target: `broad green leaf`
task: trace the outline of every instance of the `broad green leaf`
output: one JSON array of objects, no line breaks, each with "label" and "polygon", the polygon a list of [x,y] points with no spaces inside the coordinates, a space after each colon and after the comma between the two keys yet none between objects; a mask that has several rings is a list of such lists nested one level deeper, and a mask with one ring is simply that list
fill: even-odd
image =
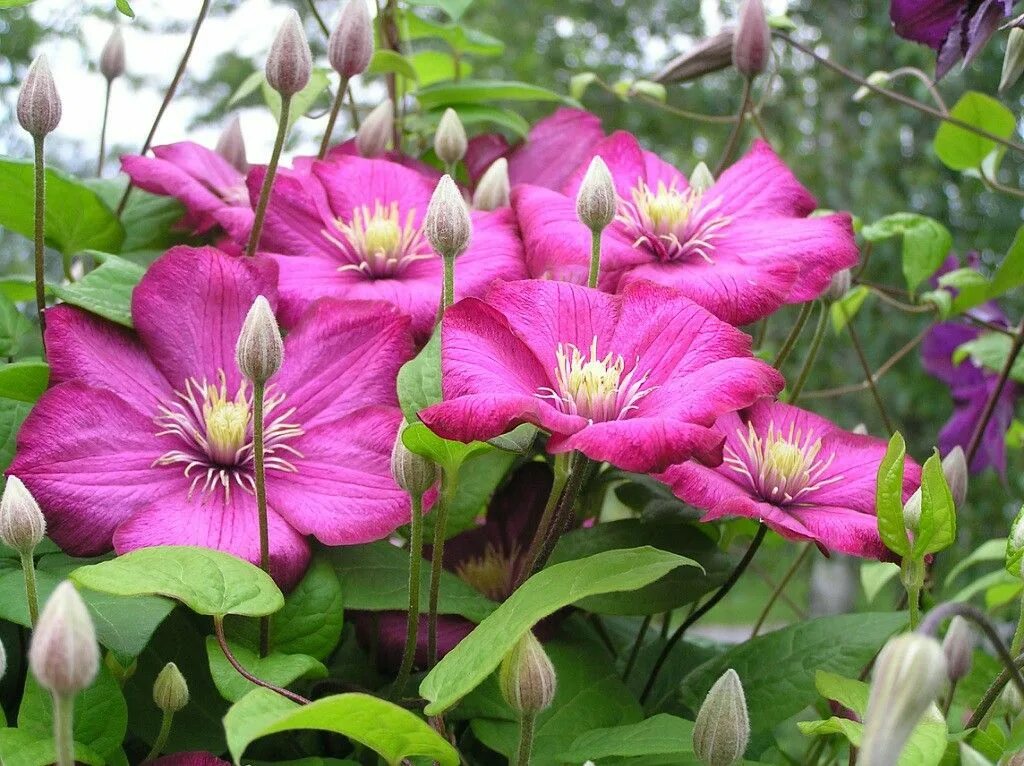
[{"label": "broad green leaf", "polygon": [[1011,532],[1006,542],[1006,558],[1005,565],[1006,571],[1017,578],[1024,578],[1024,571],[1022,571],[1022,562],[1024,562],[1024,505],[1017,514],[1011,528]]},{"label": "broad green leaf", "polygon": [[22,423],[27,416],[31,408],[30,404],[0,396],[0,485],[3,484],[3,470],[9,466],[14,456],[16,437]]},{"label": "broad green leaf", "polygon": [[409,0],[409,5],[418,6],[437,7],[442,9],[452,20],[457,22],[461,17],[467,8],[472,4],[473,0]]},{"label": "broad green leaf", "polygon": [[134,19],[135,14],[128,0],[115,0],[116,8],[124,15]]},{"label": "broad green leaf", "polygon": [[862,718],[865,714],[867,706],[869,691],[869,685],[862,681],[847,678],[831,672],[818,670],[815,677],[815,685],[819,693],[827,699],[835,701],[852,711]]},{"label": "broad green leaf", "polygon": [[[45,239],[47,244],[67,256],[89,249],[116,252],[124,239],[123,229],[111,210],[96,193],[82,183],[51,168],[46,169]],[[34,174],[32,162],[0,160],[0,199],[4,200],[0,208],[0,225],[29,239],[34,236]]]},{"label": "broad green leaf", "polygon": [[[144,254],[163,251],[186,240],[183,230],[176,226],[184,216],[185,210],[181,202],[173,197],[154,194],[135,187],[129,196],[120,220],[125,232],[125,237],[119,251],[122,257],[131,257],[140,260],[152,260]],[[92,179],[87,181],[89,187],[96,191],[111,209],[115,209],[124,193],[126,182],[124,175],[109,179]]]},{"label": "broad green leaf", "polygon": [[132,327],[131,306],[132,292],[146,271],[142,266],[114,255],[97,252],[93,254],[101,264],[81,280],[73,283],[47,286],[50,292],[63,301],[127,327]]},{"label": "broad green leaf", "polygon": [[31,404],[36,402],[45,390],[49,380],[49,365],[41,361],[27,360],[0,365],[0,398],[10,399]]},{"label": "broad green leaf", "polygon": [[[327,674],[326,668],[316,659],[307,655],[272,652],[265,657],[243,645],[228,641],[232,653],[241,666],[258,678],[277,686],[286,687],[300,678],[324,678]],[[257,687],[239,674],[229,662],[214,637],[208,637],[206,643],[210,672],[215,684],[223,697],[228,701],[235,702]]]},{"label": "broad green leaf", "polygon": [[388,49],[376,49],[367,70],[367,74],[381,74],[394,73],[399,74],[414,82],[417,78],[417,73],[413,64],[398,52]]},{"label": "broad green leaf", "polygon": [[[332,548],[326,553],[340,578],[346,609],[380,611],[408,609],[408,552],[384,541],[363,545]],[[445,614],[457,614],[478,623],[495,610],[496,605],[463,580],[447,572],[443,572],[439,597],[439,612]],[[421,612],[426,613],[429,587],[429,565],[421,568]]]},{"label": "broad green leaf", "polygon": [[912,555],[917,560],[921,560],[924,556],[948,548],[956,539],[956,517],[953,499],[942,469],[940,457],[936,449],[932,456],[926,461],[922,471],[921,500],[921,513],[917,531],[912,544]]},{"label": "broad green leaf", "polygon": [[[406,60],[412,67],[414,71],[413,79],[423,86],[456,79],[456,61],[452,54],[444,51],[432,50],[423,50],[409,55]],[[459,60],[458,65],[458,73],[460,77],[467,77],[472,74],[473,68],[469,61]]]},{"label": "broad green leaf", "polygon": [[845,295],[830,306],[830,316],[833,329],[837,335],[843,331],[848,323],[853,320],[870,293],[869,288],[863,285],[859,285],[848,291]]},{"label": "broad green leaf", "polygon": [[[764,745],[764,736],[778,724],[812,704],[817,697],[815,674],[819,671],[827,671],[844,676],[857,675],[891,635],[906,625],[906,615],[902,613],[861,613],[824,617],[805,621],[750,640],[705,663],[686,676],[680,686],[682,701],[694,710],[698,709],[710,687],[729,667],[737,671],[746,692],[750,721],[754,733]],[[758,748],[753,745],[747,756],[756,755]]]},{"label": "broad green leaf", "polygon": [[[997,332],[984,332],[975,339],[961,345],[955,349],[952,358],[953,364],[959,364],[969,357],[976,366],[982,366],[996,372],[1001,372],[1012,349],[1013,339],[1005,334]],[[1010,371],[1010,378],[1019,382],[1024,382],[1024,354],[1019,354],[1016,359]]]},{"label": "broad green leaf", "polygon": [[902,212],[887,216],[865,227],[862,231],[863,236],[870,242],[878,242],[898,236],[903,237],[902,254],[902,269],[908,288],[912,293],[924,281],[935,273],[948,255],[952,245],[952,238],[945,226],[935,220],[919,214]]},{"label": "broad green leaf", "polygon": [[480,104],[501,101],[539,101],[544,102],[557,101],[577,105],[574,100],[545,88],[527,83],[520,82],[485,80],[464,80],[457,82],[436,84],[416,91],[415,96],[423,109],[428,110],[459,104]]},{"label": "broad green leaf", "polygon": [[266,689],[255,689],[231,707],[224,719],[229,748],[235,763],[239,764],[248,744],[261,737],[280,732],[298,730],[319,730],[340,734],[373,750],[382,756],[390,766],[398,766],[406,757],[421,756],[434,759],[442,766],[457,766],[460,762],[458,752],[425,722],[410,711],[371,695],[355,693],[337,695],[319,699],[307,705],[300,706]]},{"label": "broad green leaf", "polygon": [[34,287],[34,281],[29,277],[23,278],[14,278],[0,279],[0,292],[10,300],[17,303],[33,301],[35,296]]},{"label": "broad green leaf", "polygon": [[[508,108],[482,104],[461,104],[455,107],[461,121],[467,128],[487,124],[492,124],[509,130],[521,137],[525,137],[530,129],[530,124],[517,112]],[[433,134],[444,110],[440,109],[422,115],[425,125],[430,126],[426,133]]]},{"label": "broad green leaf", "polygon": [[440,342],[440,333],[434,333],[419,353],[400,368],[397,378],[397,389],[400,405],[409,423],[415,423],[420,411],[442,400],[441,381]]},{"label": "broad green leaf", "polygon": [[17,356],[21,350],[23,341],[28,334],[34,331],[34,324],[20,312],[15,304],[7,295],[0,293],[0,357],[13,358]]},{"label": "broad green leaf", "polygon": [[499,56],[505,51],[505,44],[499,39],[485,33],[456,24],[443,24],[424,19],[411,12],[399,13],[399,25],[410,40],[429,39],[441,39],[453,50],[461,54],[470,54],[478,56]]},{"label": "broad green leaf", "polygon": [[261,69],[257,69],[245,78],[228,100],[227,105],[229,108],[234,106],[260,89],[265,80],[265,72]]},{"label": "broad green leaf", "polygon": [[[18,728],[0,728],[0,762],[7,766],[50,766],[56,762],[57,758],[52,732],[42,733],[34,730],[28,731]],[[90,766],[105,766],[104,758],[94,751],[77,741],[74,748],[75,761]]]},{"label": "broad green leaf", "polygon": [[28,4],[35,1],[33,0],[0,0],[0,8],[11,8],[20,7]]},{"label": "broad green leaf", "polygon": [[[937,766],[942,761],[947,745],[947,727],[937,707],[933,706],[914,730],[896,761],[897,766]],[[833,717],[822,721],[805,721],[796,723],[800,731],[809,736],[825,736],[835,734],[841,735],[858,748],[862,743],[864,727],[862,723],[839,717]]]},{"label": "broad green leaf", "polygon": [[890,582],[900,575],[900,566],[891,562],[869,561],[863,561],[860,568],[860,580],[865,593],[865,599],[869,604],[874,601],[880,591]]},{"label": "broad green leaf", "polygon": [[449,708],[490,674],[524,633],[545,617],[564,607],[591,596],[612,592],[636,590],[655,581],[677,567],[695,564],[690,559],[648,547],[609,551],[578,560],[555,564],[532,576],[432,669],[420,686],[420,693],[429,703],[425,709],[428,715],[438,714]]},{"label": "broad green leaf", "polygon": [[[944,121],[938,128],[934,142],[935,151],[940,160],[949,168],[962,171],[979,167],[985,159],[998,145],[992,140]],[[975,91],[967,91],[951,109],[951,115],[964,122],[1005,139],[1012,135],[1016,126],[1016,119],[1009,109],[994,98]]]},{"label": "broad green leaf", "polygon": [[[302,90],[292,96],[289,107],[288,122],[289,127],[309,111],[317,100],[328,88],[330,81],[326,70],[321,68],[314,68],[312,72],[308,83]],[[281,108],[281,95],[268,84],[265,79],[260,83],[264,100],[274,115],[275,119],[279,119]]]},{"label": "broad green leaf", "polygon": [[903,437],[897,432],[890,440],[886,453],[879,467],[877,476],[876,505],[879,534],[884,544],[898,556],[908,556],[911,550],[903,515],[903,478],[906,449]]},{"label": "broad green leaf", "polygon": [[571,763],[580,763],[608,758],[645,756],[650,755],[679,755],[692,753],[693,722],[667,714],[659,714],[638,723],[592,730],[576,738],[571,747],[560,755],[560,760]]},{"label": "broad green leaf", "polygon": [[999,297],[1024,284],[1024,225],[1017,232],[1013,242],[991,279],[987,279],[975,269],[963,268],[944,274],[939,280],[940,286],[955,288],[958,294],[952,299],[952,312],[961,313],[988,301]]},{"label": "broad green leaf", "polygon": [[959,560],[946,576],[943,584],[945,588],[949,588],[955,580],[969,568],[977,564],[994,562],[1005,560],[1007,541],[1004,537],[986,541],[966,557]]},{"label": "broad green leaf", "polygon": [[571,77],[569,89],[571,97],[578,100],[582,97],[591,84],[597,81],[598,75],[594,72],[587,71],[576,74]]},{"label": "broad green leaf", "polygon": [[160,546],[135,550],[109,561],[79,568],[70,575],[80,586],[115,595],[163,595],[180,601],[197,613],[212,616],[232,614],[251,616],[269,615],[281,608],[284,602],[282,594],[270,576],[251,564],[227,553],[204,548],[184,546]]}]

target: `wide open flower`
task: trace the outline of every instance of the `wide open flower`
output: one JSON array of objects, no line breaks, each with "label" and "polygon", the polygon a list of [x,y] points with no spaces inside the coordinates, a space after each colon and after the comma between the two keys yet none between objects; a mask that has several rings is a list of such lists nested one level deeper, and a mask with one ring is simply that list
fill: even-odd
[{"label": "wide open flower", "polygon": [[203,233],[217,225],[232,233],[246,230],[251,226],[253,215],[243,172],[232,165],[218,153],[193,142],[186,141],[152,148],[154,157],[126,155],[121,158],[122,169],[127,173],[135,186],[155,194],[174,197],[183,203],[187,211],[185,225],[197,233]]},{"label": "wide open flower", "polygon": [[[814,413],[783,403],[761,401],[742,412],[722,415],[715,427],[725,438],[724,459],[720,467],[710,468],[691,461],[674,466],[659,477],[683,500],[706,512],[701,521],[740,516],[757,519],[788,539],[814,541],[821,549],[874,558],[891,556],[878,535],[875,498],[878,469],[888,446],[882,439],[847,432]],[[903,496],[905,502],[920,484],[920,468],[908,458],[905,468]]]},{"label": "wide open flower", "polygon": [[447,311],[442,324],[442,385],[445,401],[422,411],[419,417],[439,436],[466,442],[493,438],[527,421],[549,431],[548,452],[557,453],[579,450],[589,457],[635,472],[659,470],[692,456],[713,462],[721,458],[721,436],[710,428],[718,416],[779,392],[784,382],[776,370],[751,357],[751,339],[675,291],[648,283],[635,283],[616,296],[564,282],[531,280],[494,285],[485,300],[465,299]]},{"label": "wide open flower", "polygon": [[[69,554],[88,555],[165,544],[199,545],[227,551],[253,562],[259,561],[256,501],[253,492],[251,390],[238,373],[234,350],[242,322],[255,297],[262,294],[275,304],[276,266],[269,260],[233,258],[210,248],[176,247],[151,266],[133,294],[134,333],[66,305],[51,309],[47,316],[47,347],[54,386],[41,398],[19,433],[17,456],[8,471],[24,480],[47,514],[48,532]],[[395,392],[396,371],[413,353],[407,320],[384,303],[323,300],[310,309],[285,339],[284,364],[268,385],[265,416],[271,566],[276,579],[285,585],[296,582],[310,557],[306,534],[332,546],[380,540],[409,519],[410,503],[390,477],[390,453],[401,419]]]},{"label": "wide open flower", "polygon": [[[437,313],[442,284],[442,259],[433,251],[422,230],[423,220],[435,184],[419,173],[386,160],[341,156],[334,162],[314,162],[307,173],[293,172],[276,176],[260,247],[281,264],[279,288],[282,320],[290,326],[313,300],[325,296],[388,301],[412,318],[413,332],[421,337],[429,333]],[[516,279],[526,276],[521,249],[510,209],[473,213],[473,236],[468,250],[455,261],[456,297],[478,295],[495,278]],[[257,167],[249,175],[250,192],[258,196],[265,170]]]},{"label": "wide open flower", "polygon": [[[596,148],[613,175],[620,200],[618,218],[603,232],[601,289],[612,291],[642,279],[676,288],[725,321],[739,325],[765,317],[786,303],[801,303],[816,297],[826,288],[833,274],[856,263],[858,252],[848,214],[808,217],[817,204],[766,143],[760,142],[704,192],[690,187],[685,176],[650,152],[644,151],[633,136],[619,131]],[[512,197],[524,242],[530,276],[580,282],[587,274],[591,233],[576,218],[575,197],[586,167],[582,167],[561,194],[532,186],[514,188]]]}]

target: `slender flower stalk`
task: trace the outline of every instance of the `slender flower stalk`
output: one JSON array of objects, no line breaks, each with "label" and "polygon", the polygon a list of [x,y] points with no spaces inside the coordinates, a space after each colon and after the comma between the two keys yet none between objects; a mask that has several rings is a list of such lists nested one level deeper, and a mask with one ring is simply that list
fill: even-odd
[{"label": "slender flower stalk", "polygon": [[726,144],[717,168],[715,172],[716,176],[720,175],[730,163],[739,143],[746,117],[751,105],[751,96],[753,79],[745,76],[741,97],[740,107],[737,113],[733,127]]},{"label": "slender flower stalk", "polygon": [[322,160],[326,155],[335,126],[339,112],[344,101],[348,88],[349,79],[342,74],[340,77],[338,88],[329,113],[328,120],[319,148],[317,157]]},{"label": "slender flower stalk", "polygon": [[124,73],[125,67],[125,49],[123,37],[120,27],[115,26],[101,53],[99,67],[106,81],[104,104],[97,167],[97,176],[101,175],[105,157],[106,137],[110,100],[113,81]]},{"label": "slender flower stalk", "polygon": [[797,402],[810,374],[824,338],[828,326],[829,314],[828,308],[823,302],[820,309],[818,322],[803,364],[793,387],[789,392],[787,401],[793,405]]},{"label": "slender flower stalk", "polygon": [[279,118],[278,129],[256,208],[254,221],[246,249],[246,256],[251,257],[255,256],[261,235],[274,177],[276,173],[288,128],[288,118],[291,96],[287,94],[281,94],[281,110]]},{"label": "slender flower stalk", "polygon": [[453,480],[447,472],[442,472],[441,490],[435,511],[433,545],[431,556],[431,571],[428,609],[427,665],[431,669],[437,662],[437,647],[438,611],[441,577],[443,570],[443,557],[450,500],[454,493]]},{"label": "slender flower stalk", "polygon": [[0,541],[19,553],[25,584],[26,595],[31,625],[35,626],[38,620],[38,599],[34,566],[33,552],[46,535],[46,522],[38,503],[20,479],[16,476],[9,476],[0,503]]},{"label": "slender flower stalk", "polygon": [[530,766],[533,745],[535,733],[536,717],[536,713],[523,713],[520,718],[520,733],[515,757],[513,762],[517,766]]},{"label": "slender flower stalk", "polygon": [[34,138],[34,270],[36,304],[40,327],[44,355],[46,350],[46,332],[45,313],[46,307],[45,284],[45,176],[44,137],[41,135]]},{"label": "slender flower stalk", "polygon": [[445,312],[454,302],[454,268],[456,258],[468,248],[472,234],[473,226],[466,203],[450,175],[444,175],[438,183],[432,195],[423,223],[425,235],[434,250],[442,257],[444,267],[441,309]]},{"label": "slender flower stalk", "polygon": [[53,693],[53,708],[54,742],[57,761],[57,766],[75,766],[73,725],[74,707],[74,695]]},{"label": "slender flower stalk", "polygon": [[604,160],[599,156],[595,156],[588,167],[577,194],[576,207],[578,219],[591,231],[591,249],[588,282],[589,287],[596,288],[599,280],[601,251],[601,233],[614,220],[617,208],[617,196],[613,178]]},{"label": "slender flower stalk", "polygon": [[[266,383],[254,381],[253,400],[253,449],[256,497],[259,520],[260,566],[263,571],[270,575],[269,534],[269,526],[267,506],[264,434],[264,406]],[[259,638],[260,655],[264,657],[269,653],[270,629],[269,617],[265,616],[260,619]]]},{"label": "slender flower stalk", "polygon": [[969,465],[973,462],[982,444],[987,427],[996,409],[1003,391],[1006,386],[1018,358],[1024,348],[1024,320],[1015,327],[1015,335],[995,387],[994,387],[971,437],[966,453],[966,460]]},{"label": "slender flower stalk", "polygon": [[803,304],[796,320],[790,332],[772,364],[775,369],[780,369],[794,349],[797,341],[813,309],[813,302],[808,302]]},{"label": "slender flower stalk", "polygon": [[100,135],[96,175],[101,177],[106,154],[106,137],[112,86],[112,80],[107,80],[105,88],[104,104]]},{"label": "slender flower stalk", "polygon": [[20,553],[20,561],[25,584],[26,598],[30,619],[30,623],[33,627],[37,624],[39,615],[38,596],[38,591],[36,582],[34,558],[31,553]]},{"label": "slender flower stalk", "polygon": [[560,499],[566,487],[570,475],[571,459],[571,453],[563,453],[555,456],[553,471],[553,481],[550,493],[542,516],[523,562],[516,585],[517,588],[532,574],[544,543],[549,534]]},{"label": "slender flower stalk", "polygon": [[189,694],[187,683],[177,666],[172,662],[166,664],[155,680],[153,688],[153,699],[155,704],[162,712],[162,717],[160,729],[149,753],[143,761],[149,761],[154,759],[162,753],[168,740],[173,724],[174,716],[188,704]]}]

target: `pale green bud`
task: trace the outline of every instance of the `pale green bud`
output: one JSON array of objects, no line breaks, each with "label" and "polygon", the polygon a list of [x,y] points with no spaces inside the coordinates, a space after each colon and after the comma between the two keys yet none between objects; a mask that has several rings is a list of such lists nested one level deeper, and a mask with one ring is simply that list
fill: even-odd
[{"label": "pale green bud", "polygon": [[394,122],[394,107],[391,99],[386,99],[369,113],[360,126],[355,139],[357,149],[361,157],[371,158],[378,156],[385,152],[392,137]]},{"label": "pale green bud", "polygon": [[556,693],[557,681],[554,667],[542,646],[532,632],[527,632],[504,658],[499,669],[499,685],[504,698],[511,708],[519,714],[536,714],[548,708],[551,704]]},{"label": "pale green bud", "polygon": [[705,766],[732,766],[742,759],[749,741],[750,727],[744,691],[738,674],[732,669],[728,669],[712,686],[698,712],[693,730],[693,751]]},{"label": "pale green bud", "polygon": [[689,186],[695,191],[699,193],[704,193],[714,185],[716,180],[705,162],[699,162],[694,168],[689,179]]},{"label": "pale green bud", "polygon": [[342,10],[337,23],[329,38],[328,47],[328,59],[333,69],[347,79],[360,74],[366,70],[372,58],[374,50],[374,40],[373,25],[369,12],[367,0],[348,0]]},{"label": "pale green bud", "polygon": [[265,73],[268,84],[281,95],[293,96],[307,86],[310,78],[312,69],[312,58],[305,32],[297,12],[290,8],[273,42],[265,66]]},{"label": "pale green bud", "polygon": [[423,223],[423,232],[435,251],[444,258],[455,258],[468,248],[472,233],[472,222],[467,205],[451,176],[445,174],[437,184],[427,208]]},{"label": "pale green bud", "polygon": [[1024,70],[1024,29],[1015,26],[1009,31],[999,87],[999,92],[1002,93],[1011,88],[1016,84]]},{"label": "pale green bud", "polygon": [[122,75],[125,70],[125,46],[121,26],[115,26],[101,52],[99,64],[100,71],[109,83]]},{"label": "pale green bud", "polygon": [[508,170],[508,161],[504,158],[499,158],[492,163],[478,181],[472,200],[474,209],[485,211],[489,211],[508,206],[510,202],[510,182]]},{"label": "pale green bud", "polygon": [[29,652],[29,663],[34,676],[44,688],[56,694],[72,696],[90,686],[96,677],[99,665],[99,651],[93,621],[84,603],[71,581],[62,581],[53,592],[43,608],[32,634]]},{"label": "pale green bud", "polygon": [[22,85],[17,101],[16,112],[19,123],[29,134],[36,138],[41,138],[55,130],[61,120],[62,106],[45,54],[40,54],[32,63]]},{"label": "pale green bud", "polygon": [[957,615],[952,618],[942,643],[942,647],[946,660],[948,673],[950,681],[957,682],[966,676],[970,671],[974,646],[974,634],[967,620],[961,616]]},{"label": "pale green bud", "polygon": [[178,668],[173,662],[168,662],[156,677],[153,688],[153,700],[158,709],[167,713],[177,713],[187,705],[189,700],[189,692],[186,680]]},{"label": "pale green bud", "polygon": [[244,321],[236,346],[236,361],[239,369],[244,377],[252,382],[260,384],[264,383],[279,370],[283,361],[283,342],[278,324],[270,304],[264,296],[260,295],[254,301]]},{"label": "pale green bud", "polygon": [[452,166],[459,162],[465,155],[468,148],[468,138],[463,125],[454,109],[447,108],[440,121],[434,137],[434,146],[435,152],[439,159],[447,165]]},{"label": "pale green bud", "polygon": [[25,555],[30,555],[46,534],[46,522],[40,507],[28,489],[17,476],[8,476],[0,503],[0,542]]},{"label": "pale green bud", "polygon": [[600,232],[614,220],[617,207],[617,195],[613,179],[607,166],[601,157],[595,156],[591,161],[585,174],[577,194],[576,207],[579,220],[593,232]]},{"label": "pale green bud", "polygon": [[238,115],[235,115],[219,136],[215,151],[237,170],[241,173],[247,173],[249,168],[246,149]]},{"label": "pale green bud", "polygon": [[409,494],[420,498],[436,481],[437,473],[435,464],[427,458],[411,451],[403,442],[402,435],[408,424],[403,424],[395,441],[391,456],[391,472],[395,482],[399,487]]},{"label": "pale green bud", "polygon": [[966,499],[968,488],[968,468],[965,453],[961,446],[957,445],[941,461],[943,473],[952,496],[955,506],[961,506]]}]

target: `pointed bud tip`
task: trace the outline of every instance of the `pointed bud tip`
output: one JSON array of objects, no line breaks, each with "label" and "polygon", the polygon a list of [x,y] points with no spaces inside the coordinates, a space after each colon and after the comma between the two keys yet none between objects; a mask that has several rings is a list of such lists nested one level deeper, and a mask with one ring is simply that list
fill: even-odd
[{"label": "pointed bud tip", "polygon": [[974,646],[974,638],[973,631],[966,619],[958,615],[951,620],[942,644],[942,648],[946,658],[948,675],[951,682],[957,682],[966,676],[970,671]]},{"label": "pointed bud tip", "polygon": [[969,472],[965,453],[962,447],[957,444],[942,460],[942,469],[954,501],[954,505],[958,507],[964,503],[967,497],[969,482]]},{"label": "pointed bud tip", "polygon": [[444,258],[456,258],[468,248],[472,233],[472,222],[468,208],[459,190],[451,176],[446,174],[439,181],[433,193],[424,218],[424,232],[433,249]]},{"label": "pointed bud tip", "polygon": [[91,685],[97,675],[99,664],[99,652],[94,625],[84,602],[71,582],[66,580],[56,587],[45,604],[33,632],[29,652],[29,661],[32,672],[43,687],[56,694],[73,695]]},{"label": "pointed bud tip", "polygon": [[279,370],[283,361],[283,343],[279,327],[272,308],[266,298],[260,294],[254,301],[244,321],[236,346],[236,359],[239,369],[245,378],[257,384],[263,384]]},{"label": "pointed bud tip", "polygon": [[246,149],[238,115],[235,115],[222,132],[215,147],[215,151],[237,170],[243,174],[247,173],[249,168]]},{"label": "pointed bud tip", "polygon": [[101,52],[99,64],[100,71],[109,83],[120,76],[125,72],[125,45],[121,27],[115,25]]},{"label": "pointed bud tip", "polygon": [[472,202],[475,209],[483,211],[490,211],[510,205],[510,183],[507,159],[503,157],[494,161],[486,170],[477,183]]},{"label": "pointed bud tip", "polygon": [[706,766],[731,766],[741,760],[749,744],[750,726],[743,686],[737,673],[731,667],[711,687],[696,717],[692,734],[694,751]]},{"label": "pointed bud tip", "polygon": [[174,662],[169,662],[162,669],[155,680],[153,688],[153,700],[158,709],[167,713],[177,713],[187,705],[189,700],[189,690],[186,680]]},{"label": "pointed bud tip", "polygon": [[557,688],[557,679],[555,669],[543,646],[529,630],[503,659],[499,669],[499,686],[504,698],[511,708],[518,713],[535,714],[547,709],[553,701]]},{"label": "pointed bud tip", "polygon": [[733,43],[732,59],[734,67],[747,78],[751,78],[766,71],[770,52],[771,34],[762,0],[745,0],[739,12],[737,27]]},{"label": "pointed bud tip", "polygon": [[715,178],[705,162],[699,162],[695,167],[691,174],[689,181],[690,187],[699,193],[703,193],[709,190],[715,184]]},{"label": "pointed bud tip", "polygon": [[435,152],[440,160],[447,166],[453,166],[464,158],[468,147],[468,141],[465,129],[455,110],[447,107],[439,123],[435,133],[434,144]]},{"label": "pointed bud tip", "polygon": [[578,219],[594,232],[600,232],[614,220],[617,206],[617,197],[613,178],[604,160],[599,156],[595,156],[591,161],[585,174],[577,194],[576,204]]},{"label": "pointed bud tip", "polygon": [[364,72],[368,67],[374,52],[374,38],[373,25],[366,0],[348,0],[341,12],[337,23],[331,33],[328,43],[328,58],[333,69],[344,78],[351,78]]},{"label": "pointed bud tip", "polygon": [[392,137],[394,121],[394,108],[391,99],[386,99],[369,113],[358,130],[355,141],[357,150],[362,157],[370,158],[378,156],[385,152]]},{"label": "pointed bud tip", "polygon": [[41,138],[55,130],[61,120],[62,106],[45,54],[40,54],[32,63],[24,80],[18,97],[16,110],[19,123],[31,135],[36,138]]},{"label": "pointed bud tip", "polygon": [[272,44],[265,66],[266,79],[270,86],[279,93],[286,96],[291,96],[299,92],[308,84],[312,69],[312,58],[305,32],[297,12],[290,8]]},{"label": "pointed bud tip", "polygon": [[824,296],[827,301],[834,302],[840,300],[848,293],[852,285],[852,274],[850,269],[843,269],[833,275],[828,286],[825,291]]},{"label": "pointed bud tip", "polygon": [[25,555],[30,555],[46,534],[46,524],[44,516],[37,502],[29,490],[19,478],[13,475],[7,477],[6,483],[0,503],[0,542]]}]

